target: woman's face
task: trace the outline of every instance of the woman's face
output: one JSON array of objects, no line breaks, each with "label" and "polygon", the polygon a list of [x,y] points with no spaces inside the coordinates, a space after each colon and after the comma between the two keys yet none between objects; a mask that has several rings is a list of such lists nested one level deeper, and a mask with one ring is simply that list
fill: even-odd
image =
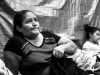
[{"label": "woman's face", "polygon": [[25,15],[24,19],[22,23],[21,32],[25,35],[23,36],[29,37],[33,35],[37,35],[40,31],[39,30],[39,23],[36,16],[31,12],[27,12]]},{"label": "woman's face", "polygon": [[98,42],[100,39],[100,31],[96,30],[98,31],[96,31],[92,34],[90,35],[90,39],[91,38],[93,42],[98,43]]}]

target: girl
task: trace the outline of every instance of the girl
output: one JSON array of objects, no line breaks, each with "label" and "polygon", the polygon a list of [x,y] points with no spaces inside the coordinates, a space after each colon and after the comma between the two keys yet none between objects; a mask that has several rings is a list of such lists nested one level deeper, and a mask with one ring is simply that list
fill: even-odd
[{"label": "girl", "polygon": [[[100,38],[100,30],[98,28],[94,27],[90,27],[89,25],[85,25],[84,27],[86,35],[85,36],[86,41],[83,45],[82,50],[83,50],[88,54],[84,56],[89,58],[86,58],[86,62],[83,62],[85,63],[81,65],[82,70],[83,69],[95,71],[99,69],[100,68],[99,64],[100,65],[98,61],[99,61],[100,60],[99,57],[100,59],[100,46],[99,42]],[[99,59],[99,60],[98,60],[98,59]]]}]

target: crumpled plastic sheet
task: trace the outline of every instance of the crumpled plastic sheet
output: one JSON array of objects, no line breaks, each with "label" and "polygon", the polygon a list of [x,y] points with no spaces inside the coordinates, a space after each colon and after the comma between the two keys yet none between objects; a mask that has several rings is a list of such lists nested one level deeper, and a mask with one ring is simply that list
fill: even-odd
[{"label": "crumpled plastic sheet", "polygon": [[13,34],[12,32],[13,30],[13,18],[16,12],[17,11],[25,9],[32,10],[37,16],[41,26],[46,28],[49,29],[53,30],[56,34],[63,36],[68,37],[72,39],[81,39],[82,41],[84,34],[83,25],[87,23],[89,23],[93,26],[95,26],[100,27],[99,24],[99,19],[100,19],[99,15],[100,1],[98,0],[0,0],[0,48],[1,52],[2,52],[7,41]]}]

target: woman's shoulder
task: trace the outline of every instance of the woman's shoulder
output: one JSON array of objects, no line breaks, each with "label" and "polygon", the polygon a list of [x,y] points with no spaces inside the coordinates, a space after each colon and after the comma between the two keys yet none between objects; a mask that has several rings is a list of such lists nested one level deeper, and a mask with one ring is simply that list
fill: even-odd
[{"label": "woman's shoulder", "polygon": [[17,36],[14,36],[10,37],[8,41],[16,41],[21,37]]},{"label": "woman's shoulder", "polygon": [[54,33],[53,31],[49,30],[44,30],[41,32],[44,37],[47,38],[54,39],[57,43],[59,41],[61,37]]},{"label": "woman's shoulder", "polygon": [[18,36],[13,36],[8,40],[10,41],[17,42],[21,41],[19,42],[24,41],[26,40],[22,37]]},{"label": "woman's shoulder", "polygon": [[14,35],[16,36],[13,36],[9,39],[17,40],[23,37],[18,36]]},{"label": "woman's shoulder", "polygon": [[48,36],[48,37],[52,35],[53,34],[55,34],[50,30],[42,30],[41,32],[44,36]]},{"label": "woman's shoulder", "polygon": [[19,36],[12,36],[7,42],[5,46],[5,48],[13,47],[11,48],[15,47],[18,47],[19,48],[23,46],[23,44],[27,42],[25,39]]},{"label": "woman's shoulder", "polygon": [[21,56],[21,48],[26,42],[22,37],[18,36],[12,36],[8,41],[5,46],[4,51],[10,51],[15,53]]}]

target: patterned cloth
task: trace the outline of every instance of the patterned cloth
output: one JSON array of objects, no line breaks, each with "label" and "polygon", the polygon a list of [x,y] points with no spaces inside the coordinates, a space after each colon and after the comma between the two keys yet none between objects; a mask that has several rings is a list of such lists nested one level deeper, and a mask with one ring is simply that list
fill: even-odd
[{"label": "patterned cloth", "polygon": [[79,49],[77,49],[77,50],[73,57],[72,56],[73,60],[77,63],[77,66],[84,70],[87,70],[96,71],[100,69],[100,63],[96,61],[98,56],[99,59],[100,57],[100,53],[95,51],[86,51]]},{"label": "patterned cloth", "polygon": [[13,75],[9,69],[5,66],[4,62],[0,59],[0,75]]}]

